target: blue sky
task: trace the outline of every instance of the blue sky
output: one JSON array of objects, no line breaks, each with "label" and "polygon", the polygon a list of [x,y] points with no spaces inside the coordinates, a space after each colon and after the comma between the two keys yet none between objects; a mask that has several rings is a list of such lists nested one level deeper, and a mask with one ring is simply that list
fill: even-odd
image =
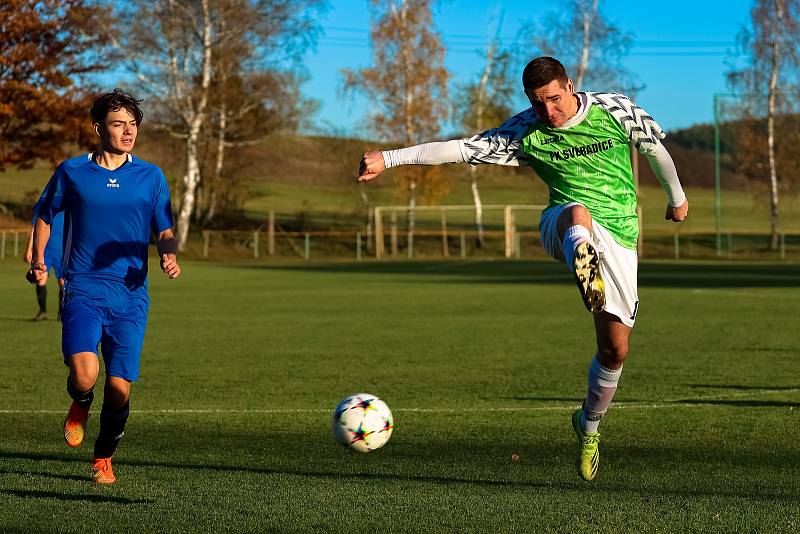
[{"label": "blue sky", "polygon": [[[619,0],[601,0],[601,11],[620,28],[633,34],[634,44],[624,65],[647,87],[637,95],[637,103],[649,111],[666,130],[680,128],[712,121],[712,95],[717,92],[725,92],[726,53],[734,50],[736,33],[748,21],[751,2],[741,0],[723,1],[673,0],[669,2],[634,2]],[[315,121],[319,129],[368,138],[372,132],[364,122],[368,104],[362,97],[342,99],[339,95],[342,79],[341,68],[359,68],[369,66],[371,59],[369,44],[370,21],[367,0],[330,0],[331,9],[319,20],[325,32],[320,38],[315,50],[307,53],[305,63],[310,79],[303,87],[304,94],[322,103]],[[451,83],[475,80],[484,65],[478,51],[486,31],[492,1],[440,0],[434,6],[434,21],[448,48],[445,65],[451,73]],[[538,18],[558,3],[520,0],[496,0],[496,6],[504,12],[501,40],[510,45],[523,21]],[[519,108],[527,107],[520,90]]]}]

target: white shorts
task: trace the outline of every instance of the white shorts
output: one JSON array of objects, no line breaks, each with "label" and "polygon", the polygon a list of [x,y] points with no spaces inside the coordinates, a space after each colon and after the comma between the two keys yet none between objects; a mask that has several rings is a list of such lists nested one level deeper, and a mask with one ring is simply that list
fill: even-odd
[{"label": "white shorts", "polygon": [[[604,227],[593,220],[592,225],[592,237],[600,259],[600,274],[604,281],[606,302],[604,310],[618,317],[624,325],[633,327],[638,309],[638,294],[637,283],[638,261],[637,252],[620,245]],[[547,208],[542,214],[540,221],[540,231],[542,246],[553,258],[563,263],[565,259],[563,255],[562,244],[557,231],[557,220],[566,207],[580,204],[578,202]]]}]

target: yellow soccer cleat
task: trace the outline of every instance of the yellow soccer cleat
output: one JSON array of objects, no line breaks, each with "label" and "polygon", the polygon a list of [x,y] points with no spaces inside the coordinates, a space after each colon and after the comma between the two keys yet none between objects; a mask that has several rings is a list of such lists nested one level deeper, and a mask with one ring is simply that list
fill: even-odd
[{"label": "yellow soccer cleat", "polygon": [[81,408],[74,400],[64,422],[64,436],[67,445],[71,447],[77,447],[81,445],[84,438],[86,425],[89,415],[89,408]]},{"label": "yellow soccer cleat", "polygon": [[593,480],[597,475],[599,464],[599,452],[600,432],[585,432],[581,426],[581,418],[582,410],[580,409],[573,413],[572,418],[572,424],[577,437],[578,453],[578,459],[577,461],[580,475],[584,480],[589,481]]},{"label": "yellow soccer cleat", "polygon": [[584,303],[588,310],[595,314],[602,312],[605,306],[605,300],[604,283],[600,274],[599,256],[592,245],[586,242],[579,244],[575,251],[573,266],[573,272]]},{"label": "yellow soccer cleat", "polygon": [[92,478],[95,483],[107,485],[112,484],[116,482],[116,478],[113,472],[111,460],[113,459],[110,457],[108,458],[95,458],[92,467],[93,471]]}]

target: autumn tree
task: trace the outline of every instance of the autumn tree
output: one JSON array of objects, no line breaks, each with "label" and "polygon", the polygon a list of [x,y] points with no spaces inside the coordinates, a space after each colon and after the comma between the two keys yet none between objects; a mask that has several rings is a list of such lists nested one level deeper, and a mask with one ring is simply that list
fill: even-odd
[{"label": "autumn tree", "polygon": [[112,19],[107,9],[90,0],[4,0],[0,6],[0,172],[9,164],[29,169],[38,158],[54,163],[64,159],[71,145],[92,145],[96,141],[87,114],[94,96],[86,76],[108,69],[114,63],[108,47]]},{"label": "autumn tree", "polygon": [[[371,102],[373,111],[368,115],[368,122],[382,139],[413,146],[439,134],[442,121],[448,116],[447,87],[448,73],[444,66],[444,48],[434,28],[431,13],[431,0],[369,0],[372,8],[370,37],[372,48],[373,66],[357,70],[343,70],[345,92],[356,91],[364,93]],[[408,202],[407,227],[409,234],[413,234],[419,182],[423,182],[428,197],[433,199],[446,193],[447,185],[438,169],[411,168],[403,171],[398,182]]]},{"label": "autumn tree", "polygon": [[[756,0],[751,11],[750,27],[745,27],[739,32],[738,40],[745,63],[738,68],[734,67],[728,74],[728,80],[732,88],[745,94],[746,107],[750,115],[763,115],[764,110],[758,95],[767,95],[766,112],[767,117],[766,136],[749,133],[745,151],[751,152],[766,140],[766,170],[757,175],[768,177],[770,195],[771,230],[770,249],[777,249],[779,241],[779,178],[790,181],[792,174],[779,177],[776,151],[790,152],[787,156],[796,162],[796,144],[790,144],[797,131],[796,123],[781,135],[776,137],[776,117],[781,113],[792,111],[795,98],[781,98],[781,93],[790,93],[799,89],[800,75],[800,0]],[[750,163],[758,170],[758,160]],[[753,159],[759,160],[757,153]]]},{"label": "autumn tree", "polygon": [[531,49],[535,54],[553,56],[561,61],[574,81],[576,90],[613,90],[633,94],[643,88],[637,85],[635,78],[622,64],[622,60],[628,53],[633,40],[631,34],[623,31],[609,20],[602,12],[599,0],[568,0],[555,11],[548,12],[539,23],[531,22],[524,25],[519,33],[525,64],[530,59]]},{"label": "autumn tree", "polygon": [[[153,99],[158,126],[184,141],[185,165],[177,225],[179,249],[185,246],[192,216],[202,215],[197,208],[198,194],[203,194],[203,171],[211,167],[216,175],[209,179],[211,200],[224,165],[224,149],[233,143],[232,127],[254,121],[255,115],[269,108],[268,100],[278,91],[284,94],[295,89],[286,79],[268,74],[280,71],[276,64],[297,58],[304,47],[314,41],[316,23],[313,19],[314,8],[323,2],[317,0],[131,0],[127,12],[128,31],[121,46],[130,51],[129,64],[143,90]],[[216,163],[210,165],[206,158],[213,154]],[[206,143],[214,143],[216,149],[208,151]]]}]

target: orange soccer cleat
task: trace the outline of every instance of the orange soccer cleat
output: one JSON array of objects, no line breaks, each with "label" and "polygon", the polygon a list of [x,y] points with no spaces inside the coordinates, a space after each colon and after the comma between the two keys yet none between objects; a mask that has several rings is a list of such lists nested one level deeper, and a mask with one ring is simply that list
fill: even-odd
[{"label": "orange soccer cleat", "polygon": [[116,478],[113,472],[112,466],[111,457],[106,458],[95,458],[92,467],[93,471],[92,478],[95,483],[100,484],[112,484],[116,482]]},{"label": "orange soccer cleat", "polygon": [[81,445],[84,438],[86,425],[89,415],[89,408],[83,408],[73,401],[66,418],[64,425],[64,436],[67,445],[71,447],[77,447]]}]

